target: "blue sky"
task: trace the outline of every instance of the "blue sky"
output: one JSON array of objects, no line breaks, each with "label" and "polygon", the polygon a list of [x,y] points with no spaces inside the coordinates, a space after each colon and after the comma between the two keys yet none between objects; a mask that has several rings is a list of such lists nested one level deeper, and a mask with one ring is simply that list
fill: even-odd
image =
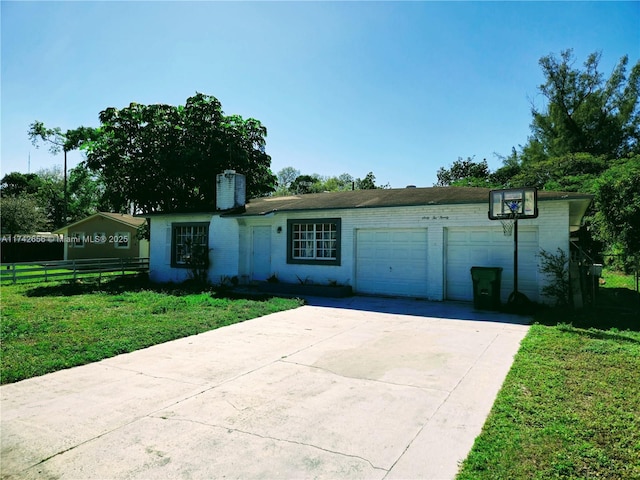
[{"label": "blue sky", "polygon": [[[28,125],[38,119],[50,127],[99,126],[98,113],[108,107],[122,108],[132,102],[182,104],[197,91],[219,98],[225,112],[259,119],[268,128],[267,151],[271,156],[274,173],[290,165],[307,174],[364,176],[372,170],[379,184],[433,186],[439,166],[448,166],[459,157],[486,158],[492,170],[502,165],[495,153],[508,155],[512,148],[525,143],[529,134],[531,104],[544,105],[536,87],[544,81],[537,61],[545,55],[573,47],[578,64],[594,51],[602,51],[601,71],[607,76],[623,54],[629,55],[631,65],[640,59],[640,2],[123,2],[1,2],[1,174],[17,171],[30,172],[62,164],[62,155],[53,156],[43,147],[36,149],[27,138]],[[69,154],[70,169],[83,159],[79,152]]]}]

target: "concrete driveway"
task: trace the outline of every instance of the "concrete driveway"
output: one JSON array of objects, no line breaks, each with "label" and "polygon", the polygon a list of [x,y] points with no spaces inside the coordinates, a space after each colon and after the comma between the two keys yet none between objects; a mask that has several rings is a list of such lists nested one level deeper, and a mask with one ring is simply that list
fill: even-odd
[{"label": "concrete driveway", "polygon": [[1,411],[1,478],[121,479],[186,478],[287,478],[446,479],[454,477],[483,424],[527,329],[527,318],[474,311],[470,305],[356,297],[339,300],[311,300],[309,305],[83,366],[0,387]]}]

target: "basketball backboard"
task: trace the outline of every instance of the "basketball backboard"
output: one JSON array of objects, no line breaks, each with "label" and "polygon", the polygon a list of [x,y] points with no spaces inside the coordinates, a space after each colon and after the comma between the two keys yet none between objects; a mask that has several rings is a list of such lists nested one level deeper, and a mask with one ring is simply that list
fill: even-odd
[{"label": "basketball backboard", "polygon": [[519,188],[492,190],[489,197],[489,210],[488,215],[490,220],[503,220],[511,218],[523,219],[534,218],[538,217],[537,196],[537,189],[534,187],[523,187]]}]

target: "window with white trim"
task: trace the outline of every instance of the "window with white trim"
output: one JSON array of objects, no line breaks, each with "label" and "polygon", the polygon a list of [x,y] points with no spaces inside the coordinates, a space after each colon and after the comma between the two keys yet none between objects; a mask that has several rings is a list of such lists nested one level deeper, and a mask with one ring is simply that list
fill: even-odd
[{"label": "window with white trim", "polygon": [[131,235],[130,232],[115,232],[113,240],[115,249],[129,249],[130,243],[130,239]]},{"label": "window with white trim", "polygon": [[172,267],[183,267],[187,268],[192,265],[198,254],[208,255],[209,223],[174,223],[172,226],[171,263]]},{"label": "window with white trim", "polygon": [[340,239],[341,219],[324,219],[302,220],[287,220],[287,263],[315,264],[340,265]]},{"label": "window with white trim", "polygon": [[84,239],[85,241],[85,232],[73,232],[70,236],[70,245],[75,248],[84,248],[85,244]]}]

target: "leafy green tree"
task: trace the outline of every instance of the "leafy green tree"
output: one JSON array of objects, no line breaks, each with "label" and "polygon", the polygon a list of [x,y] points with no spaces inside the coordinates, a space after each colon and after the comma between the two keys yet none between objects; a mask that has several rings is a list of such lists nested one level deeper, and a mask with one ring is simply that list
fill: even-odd
[{"label": "leafy green tree", "polygon": [[295,180],[302,173],[298,170],[293,167],[289,166],[282,169],[277,173],[278,184],[278,188],[285,191],[288,191],[291,185]]},{"label": "leafy green tree", "polygon": [[597,157],[587,153],[571,153],[532,163],[523,168],[510,179],[509,183],[515,186],[533,186],[543,190],[568,191],[576,191],[588,193],[592,193],[595,180],[607,169],[608,165],[604,156]]},{"label": "leafy green tree", "polygon": [[519,186],[512,179],[522,171],[522,163],[521,156],[513,146],[510,156],[504,157],[498,156],[502,161],[503,166],[490,174],[490,179],[489,183],[497,188],[506,188]]},{"label": "leafy green tree", "polygon": [[34,196],[26,193],[20,193],[19,195],[11,196],[3,196],[0,200],[0,228],[2,235],[9,235],[10,240],[7,244],[3,244],[2,249],[7,248],[8,258],[14,257],[17,251],[16,235],[23,234],[29,235],[45,229],[47,224],[47,220],[42,210]]},{"label": "leafy green tree", "polygon": [[63,196],[61,218],[66,220],[67,216],[68,195],[67,182],[67,153],[80,147],[81,144],[87,141],[96,135],[96,130],[91,128],[82,127],[64,132],[58,127],[52,128],[47,128],[43,122],[36,121],[29,126],[28,135],[31,140],[33,145],[39,148],[40,143],[48,144],[50,153],[55,155],[62,151],[64,155],[63,176]]},{"label": "leafy green tree", "polygon": [[636,155],[630,158],[619,160],[596,181],[595,190],[595,200],[597,209],[596,218],[602,238],[611,247],[616,246],[620,248],[628,265],[634,264],[640,267],[640,155]]},{"label": "leafy green tree", "polygon": [[437,181],[436,186],[449,186],[453,185],[460,186],[486,186],[490,179],[490,173],[486,158],[479,162],[475,162],[471,156],[464,160],[460,157],[453,163],[449,169],[442,167],[437,171]]},{"label": "leafy green tree", "polygon": [[363,179],[357,178],[355,182],[356,189],[360,190],[377,189],[383,189],[390,188],[389,184],[379,186],[375,184],[376,178],[373,172],[369,172]]},{"label": "leafy green tree", "polygon": [[63,178],[59,166],[49,169],[43,169],[35,173],[23,174],[19,172],[12,172],[4,176],[0,185],[3,198],[16,197],[24,197],[37,203],[38,211],[47,219],[43,228],[55,229],[65,225],[64,207]]},{"label": "leafy green tree", "polygon": [[325,179],[323,187],[323,191],[341,191],[350,190],[354,189],[354,184],[355,180],[351,175],[347,173],[343,173],[342,175],[329,177]]},{"label": "leafy green tree", "polygon": [[317,193],[321,191],[322,185],[322,180],[320,176],[316,174],[312,175],[300,175],[292,182],[290,186],[290,190],[292,194],[298,194]]},{"label": "leafy green tree", "polygon": [[33,173],[24,174],[20,172],[12,172],[5,175],[0,182],[0,195],[4,197],[26,194],[31,195],[37,193],[41,185],[41,179],[37,174]]},{"label": "leafy green tree", "polygon": [[267,129],[256,119],[244,119],[238,115],[224,116],[219,100],[199,93],[187,99],[185,106],[131,104],[124,109],[108,108],[100,113],[101,126],[94,137],[80,145],[87,151],[86,165],[92,172],[99,173],[104,185],[103,202],[125,209],[131,201],[138,212],[165,212],[211,210],[215,208],[215,175],[227,169],[235,169],[246,176],[248,198],[269,194],[275,189],[276,178],[270,170],[270,158],[265,151]]},{"label": "leafy green tree", "polygon": [[12,172],[4,176],[0,185],[0,192],[3,197],[13,197],[27,195],[37,203],[39,211],[43,213],[47,220],[47,228],[56,229],[97,212],[101,204],[104,187],[99,177],[80,164],[70,171],[68,185],[69,190],[67,207],[65,216],[63,176],[59,167],[41,170],[36,173],[23,174],[19,172]]},{"label": "leafy green tree", "polygon": [[542,108],[532,107],[532,136],[523,151],[526,160],[538,160],[559,157],[571,153],[584,153],[611,158],[621,158],[631,153],[640,153],[640,111],[638,102],[640,90],[640,61],[635,64],[627,77],[628,56],[623,56],[607,80],[599,70],[600,53],[593,53],[588,56],[581,69],[574,67],[573,50],[561,51],[560,58],[553,55],[542,57],[539,62],[546,81],[538,89],[547,102]]},{"label": "leafy green tree", "polygon": [[42,169],[37,172],[40,184],[38,189],[34,196],[40,208],[47,220],[47,228],[53,230],[62,227],[68,223],[67,211],[65,203],[63,174],[59,166],[47,169]]},{"label": "leafy green tree", "polygon": [[21,195],[2,197],[0,200],[0,222],[2,234],[7,234],[11,236],[12,243],[14,243],[15,236],[19,234],[32,234],[46,227],[46,218],[36,199],[32,196],[27,194],[19,194]]},{"label": "leafy green tree", "polygon": [[353,190],[355,187],[355,179],[348,173],[343,173],[337,177],[337,181],[339,186],[340,186],[339,190]]},{"label": "leafy green tree", "polygon": [[[68,207],[69,223],[75,222],[98,212],[102,206],[102,199],[104,192],[104,186],[99,176],[91,172],[81,163],[69,172],[69,202]],[[111,209],[107,208],[105,210],[109,211]]]}]

